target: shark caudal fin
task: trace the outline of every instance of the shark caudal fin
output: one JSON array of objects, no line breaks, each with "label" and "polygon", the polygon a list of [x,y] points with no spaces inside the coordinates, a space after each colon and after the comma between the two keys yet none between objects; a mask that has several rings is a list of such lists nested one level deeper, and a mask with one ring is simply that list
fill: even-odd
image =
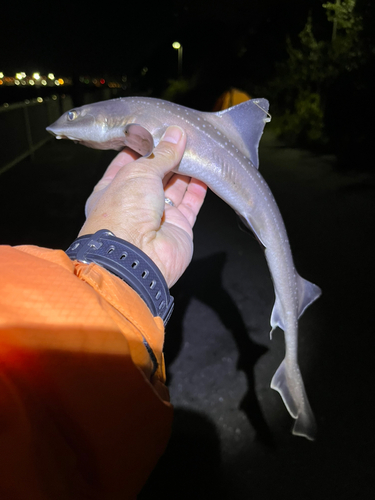
[{"label": "shark caudal fin", "polygon": [[284,359],[274,375],[271,382],[271,388],[279,392],[286,407],[291,416],[296,420],[293,429],[293,434],[304,437],[310,440],[314,440],[316,435],[316,425],[315,418],[311,409],[305,390],[302,378],[298,367],[293,367],[292,374],[288,374],[288,366],[286,360]]},{"label": "shark caudal fin", "polygon": [[222,131],[229,140],[233,142],[237,148],[245,154],[257,169],[259,165],[258,154],[258,146],[266,123],[270,121],[271,117],[268,112],[269,106],[269,102],[263,98],[259,98],[246,101],[225,110],[214,113],[203,113],[206,119],[214,125],[218,130]]}]

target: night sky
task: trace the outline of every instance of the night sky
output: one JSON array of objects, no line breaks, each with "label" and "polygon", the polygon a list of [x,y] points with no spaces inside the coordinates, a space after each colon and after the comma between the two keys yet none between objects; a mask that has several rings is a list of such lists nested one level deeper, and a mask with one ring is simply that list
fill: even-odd
[{"label": "night sky", "polygon": [[99,3],[92,2],[30,3],[26,9],[16,2],[3,8],[2,39],[0,70],[10,74],[19,71],[31,72],[37,70],[43,73],[51,71],[60,74],[87,73],[131,74],[139,72],[145,65],[154,73],[163,73],[166,78],[177,77],[177,53],[170,45],[177,38],[183,45],[183,64],[184,76],[189,76],[203,68],[211,72],[213,78],[241,69],[241,73],[253,78],[266,78],[273,68],[275,61],[285,56],[285,38],[288,33],[294,36],[303,28],[310,8],[317,20],[322,17],[321,0],[290,0],[282,2],[278,0],[184,0],[168,1],[161,2],[103,2]]}]

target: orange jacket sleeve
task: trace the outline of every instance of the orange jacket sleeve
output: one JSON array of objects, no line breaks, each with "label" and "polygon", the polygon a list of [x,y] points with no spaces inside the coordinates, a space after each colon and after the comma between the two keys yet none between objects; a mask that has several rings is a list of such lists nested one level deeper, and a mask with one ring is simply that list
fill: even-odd
[{"label": "orange jacket sleeve", "polygon": [[[14,247],[2,246],[0,250],[0,498],[8,500],[36,500],[127,499],[135,498],[165,448],[170,433],[172,412],[166,388],[162,350],[164,335],[163,320],[152,316],[147,306],[137,294],[121,280],[96,264],[84,264],[71,261],[63,251],[29,246]],[[149,356],[150,347],[155,357]]]}]

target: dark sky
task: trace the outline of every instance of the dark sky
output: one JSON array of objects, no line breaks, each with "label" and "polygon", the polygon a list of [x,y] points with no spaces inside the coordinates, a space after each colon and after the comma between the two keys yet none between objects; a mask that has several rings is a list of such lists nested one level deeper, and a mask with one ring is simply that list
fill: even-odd
[{"label": "dark sky", "polygon": [[[320,0],[286,0],[282,2],[278,0],[184,0],[166,1],[157,2],[74,2],[29,3],[27,10],[15,2],[4,8],[7,16],[3,16],[0,70],[5,72],[26,71],[52,72],[70,74],[74,72],[85,73],[102,72],[122,74],[137,71],[144,66],[171,72],[171,78],[177,65],[177,54],[170,45],[176,39],[182,40],[184,48],[184,68],[186,72],[194,71],[198,66],[208,64],[223,70],[240,54],[253,53],[255,62],[262,60],[269,65],[282,53],[287,32],[298,33],[304,24],[310,6],[319,14]],[[251,66],[251,58],[245,61]],[[245,71],[252,71],[248,66]]]}]

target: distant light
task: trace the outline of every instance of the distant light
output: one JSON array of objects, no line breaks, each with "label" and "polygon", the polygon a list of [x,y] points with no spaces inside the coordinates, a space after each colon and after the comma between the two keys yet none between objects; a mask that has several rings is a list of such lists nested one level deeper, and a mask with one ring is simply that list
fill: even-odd
[{"label": "distant light", "polygon": [[102,84],[102,86],[105,82],[105,79],[101,78],[100,80],[100,84]]},{"label": "distant light", "polygon": [[46,84],[47,86],[47,82],[44,78],[42,81],[41,79],[41,84],[45,86]]},{"label": "distant light", "polygon": [[50,80],[54,80],[55,79],[55,75],[52,73],[50,73],[49,72],[48,77]]},{"label": "distant light", "polygon": [[20,73],[16,73],[15,78],[19,80],[21,80],[23,78],[22,73],[18,72]]},{"label": "distant light", "polygon": [[148,71],[148,67],[144,67],[141,72],[142,76],[145,76]]},{"label": "distant light", "polygon": [[176,42],[173,42],[172,46],[175,50],[176,48],[177,50],[181,48],[181,44],[177,41],[175,41]]},{"label": "distant light", "polygon": [[3,81],[0,77],[0,85],[4,84],[3,83]]},{"label": "distant light", "polygon": [[19,80],[15,80],[14,83],[16,86],[20,85],[20,81]]},{"label": "distant light", "polygon": [[60,84],[58,80],[55,80],[54,83],[56,86],[59,86]]},{"label": "distant light", "polygon": [[64,85],[64,80],[61,78],[59,78],[58,81],[60,85]]},{"label": "distant light", "polygon": [[33,72],[33,77],[35,80],[39,80],[40,78],[40,74],[39,72],[35,72],[34,74]]},{"label": "distant light", "polygon": [[4,73],[2,72],[0,72],[0,78],[1,80],[4,76]]},{"label": "distant light", "polygon": [[52,95],[52,99],[55,100],[59,99],[58,98],[57,95]]},{"label": "distant light", "polygon": [[21,85],[25,85],[28,83],[24,80],[21,80]]},{"label": "distant light", "polygon": [[28,85],[35,85],[35,81],[31,79],[30,79],[28,83],[30,84]]},{"label": "distant light", "polygon": [[42,103],[43,102],[43,98],[42,97],[38,97],[37,100],[37,102]]}]

